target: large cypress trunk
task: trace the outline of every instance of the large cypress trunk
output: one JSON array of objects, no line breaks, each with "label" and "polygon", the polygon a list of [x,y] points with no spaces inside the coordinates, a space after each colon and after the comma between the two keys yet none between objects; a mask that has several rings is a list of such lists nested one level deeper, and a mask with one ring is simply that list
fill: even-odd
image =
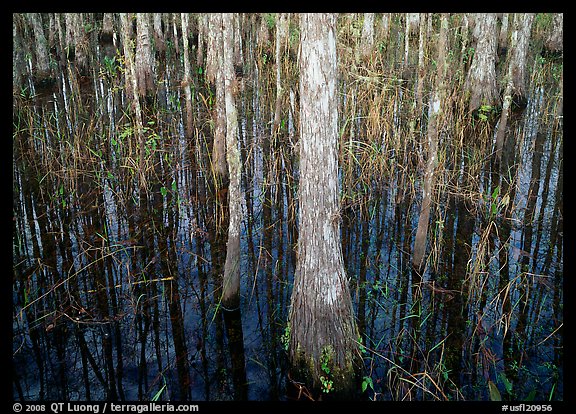
[{"label": "large cypress trunk", "polygon": [[476,17],[474,33],[477,33],[478,38],[473,59],[467,77],[464,87],[470,94],[469,110],[473,111],[477,109],[482,105],[492,105],[496,102],[498,95],[496,80],[496,71],[495,67],[497,54],[497,25],[496,14],[483,14]]},{"label": "large cypress trunk", "polygon": [[530,36],[530,30],[534,15],[532,14],[514,14],[514,26],[510,43],[512,52],[508,64],[507,80],[503,98],[503,105],[500,120],[496,134],[496,153],[499,160],[501,158],[505,135],[510,110],[514,97],[521,107],[527,105],[525,86],[525,71],[528,43]]},{"label": "large cypress trunk", "polygon": [[135,58],[135,72],[137,80],[138,90],[139,97],[145,97],[152,96],[154,92],[154,75],[153,71],[154,65],[154,56],[152,52],[152,46],[150,32],[150,15],[147,13],[137,13],[137,44]]},{"label": "large cypress trunk", "polygon": [[27,16],[29,23],[33,31],[35,50],[35,65],[34,70],[35,80],[42,81],[50,77],[48,45],[42,24],[42,17],[40,13],[28,13]]},{"label": "large cypress trunk", "polygon": [[532,25],[534,17],[534,13],[520,13],[515,15],[513,37],[512,41],[514,45],[511,49],[510,76],[511,74],[513,85],[513,90],[515,97],[524,103],[524,107],[527,103],[527,96],[525,84],[526,72],[526,63]]},{"label": "large cypress trunk", "polygon": [[544,44],[544,48],[548,51],[554,53],[563,53],[563,13],[556,13],[553,17],[553,22],[552,27],[548,36]]},{"label": "large cypress trunk", "polygon": [[336,88],[337,82],[336,39],[335,34],[336,16],[331,14],[302,14],[300,20],[301,36],[300,83],[300,134],[299,234],[298,255],[290,312],[290,356],[294,374],[313,389],[333,390],[342,397],[350,397],[356,387],[356,363],[359,356],[358,333],[353,314],[350,292],[345,272],[340,241],[340,226],[338,180],[338,121]]}]

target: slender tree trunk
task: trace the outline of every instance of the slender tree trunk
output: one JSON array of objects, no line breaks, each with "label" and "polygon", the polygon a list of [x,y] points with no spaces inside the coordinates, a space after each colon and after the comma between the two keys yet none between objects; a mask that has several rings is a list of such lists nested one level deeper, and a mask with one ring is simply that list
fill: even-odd
[{"label": "slender tree trunk", "polygon": [[152,52],[152,48],[150,32],[150,17],[149,13],[137,13],[136,19],[137,21],[137,36],[135,60],[135,71],[138,89],[138,93],[141,98],[145,98],[153,95],[154,91],[154,56]]},{"label": "slender tree trunk", "polygon": [[462,18],[460,25],[460,30],[461,44],[459,64],[457,70],[457,71],[463,77],[467,69],[466,69],[470,60],[467,53],[469,41],[470,27],[468,15],[463,13]]},{"label": "slender tree trunk", "polygon": [[563,13],[558,13],[553,15],[553,24],[550,32],[544,44],[544,46],[548,51],[557,53],[563,51]]},{"label": "slender tree trunk", "polygon": [[528,44],[530,36],[530,29],[534,15],[532,14],[514,14],[514,26],[510,42],[511,53],[508,62],[508,70],[506,78],[506,87],[504,92],[502,113],[496,134],[496,153],[499,160],[501,157],[509,114],[512,103],[515,96],[521,100],[525,101],[525,64]]},{"label": "slender tree trunk", "polygon": [[361,39],[361,53],[362,57],[366,57],[371,54],[374,46],[374,13],[364,13],[363,25]]},{"label": "slender tree trunk", "polygon": [[510,75],[512,79],[512,83],[513,93],[516,100],[523,101],[525,106],[527,100],[527,96],[525,83],[526,75],[526,64],[532,24],[534,19],[534,13],[517,13],[514,19],[514,29],[512,42],[515,44],[511,49]]},{"label": "slender tree trunk", "polygon": [[276,27],[276,60],[275,64],[276,70],[276,96],[274,118],[272,133],[278,133],[278,129],[281,121],[281,107],[283,92],[281,73],[282,73],[282,52],[285,48],[283,46],[286,40],[288,33],[289,14],[285,13],[281,13],[278,19]]},{"label": "slender tree trunk", "polygon": [[47,39],[44,33],[42,22],[42,17],[40,13],[27,13],[27,19],[33,31],[34,44],[35,68],[34,74],[37,81],[41,81],[51,76],[50,75],[49,56]]},{"label": "slender tree trunk", "polygon": [[470,93],[469,109],[471,112],[477,109],[482,105],[494,105],[498,97],[498,93],[496,83],[496,69],[495,71],[497,44],[496,15],[488,13],[476,16],[475,29],[478,29],[478,40],[476,45],[475,52],[464,86],[465,90]]},{"label": "slender tree trunk", "polygon": [[442,110],[441,108],[446,98],[445,85],[445,79],[447,71],[447,63],[446,58],[448,51],[447,43],[448,21],[448,15],[442,13],[440,35],[438,45],[438,53],[437,57],[438,69],[435,86],[429,111],[428,132],[427,131],[428,143],[428,156],[424,178],[422,205],[418,225],[414,246],[413,261],[413,266],[421,272],[423,269],[431,205],[433,192],[434,178],[434,171],[437,165],[438,151],[438,137]]},{"label": "slender tree trunk", "polygon": [[409,13],[406,13],[405,18],[405,31],[404,40],[405,46],[404,50],[405,54],[403,62],[403,66],[406,67],[408,66],[409,51],[410,43],[410,30]]},{"label": "slender tree trunk", "polygon": [[215,13],[209,15],[208,45],[206,69],[206,76],[210,83],[215,81],[216,91],[216,96],[214,114],[214,141],[212,151],[212,159],[214,171],[216,189],[224,188],[228,188],[228,165],[226,159],[226,117],[225,94],[225,86],[223,68],[223,61],[222,28],[221,15]]},{"label": "slender tree trunk", "polygon": [[421,14],[419,13],[407,13],[407,20],[408,32],[409,36],[415,36],[419,31],[419,25],[421,24],[420,20]]},{"label": "slender tree trunk", "polygon": [[299,232],[297,264],[295,274],[290,313],[291,336],[289,353],[293,368],[314,388],[328,387],[343,395],[351,395],[356,387],[357,360],[359,356],[358,333],[354,317],[348,283],[345,273],[340,240],[340,220],[338,196],[338,100],[336,96],[337,63],[336,46],[336,14],[302,14],[300,18],[301,40],[300,79],[300,135]]},{"label": "slender tree trunk", "polygon": [[177,13],[171,13],[172,21],[173,39],[176,55],[177,56],[181,55],[180,54],[179,40],[178,33],[178,29],[177,25],[178,15]]},{"label": "slender tree trunk", "polygon": [[[414,37],[418,34],[419,30],[420,20],[420,13],[407,13],[405,18],[406,22],[405,29],[405,56],[403,64],[406,70],[409,65],[409,59],[410,39]],[[406,76],[410,73],[406,71],[404,76]]]},{"label": "slender tree trunk", "polygon": [[223,49],[219,45],[221,31],[216,24],[220,18],[219,14],[213,13],[207,15],[206,19],[207,29],[206,28],[207,38],[206,71],[205,71],[207,80],[211,83],[215,81],[219,67],[221,67],[221,63],[217,60],[222,56],[219,52]]},{"label": "slender tree trunk", "polygon": [[23,20],[20,15],[15,14],[13,20],[13,95],[18,95],[25,84],[25,79],[23,75],[26,69],[25,58],[24,59],[25,54],[23,46],[22,31]]},{"label": "slender tree trunk", "polygon": [[145,154],[144,139],[142,119],[142,112],[138,95],[138,86],[135,69],[133,46],[133,42],[131,38],[132,26],[128,14],[122,12],[120,15],[123,38],[123,44],[126,68],[125,77],[125,81],[127,97],[131,101],[133,118],[135,118],[135,137],[140,146],[139,162],[140,186],[141,189],[145,188],[145,183],[144,158]]},{"label": "slender tree trunk", "polygon": [[82,75],[85,75],[89,73],[89,65],[88,61],[89,45],[88,39],[84,30],[82,13],[65,13],[66,24],[66,46],[68,49],[68,57],[73,59],[75,62],[77,71]]},{"label": "slender tree trunk", "polygon": [[226,126],[226,156],[229,172],[230,181],[228,194],[229,198],[229,212],[230,218],[228,232],[226,259],[224,270],[222,302],[225,308],[231,309],[238,308],[240,300],[240,229],[242,218],[241,170],[240,153],[238,142],[238,123],[234,89],[236,81],[233,63],[233,13],[224,13],[221,18],[222,23],[223,69],[225,92]]},{"label": "slender tree trunk", "polygon": [[206,43],[205,39],[207,35],[208,15],[204,13],[200,13],[197,18],[198,22],[197,21],[198,27],[198,39],[196,55],[196,65],[199,67],[203,67],[204,63],[204,44]]},{"label": "slender tree trunk", "polygon": [[421,22],[420,27],[419,41],[418,64],[418,79],[416,91],[416,114],[419,119],[422,113],[424,86],[424,81],[426,73],[425,57],[426,39],[426,27],[424,23],[426,22],[426,14],[422,13],[420,19]]},{"label": "slender tree trunk", "polygon": [[100,40],[103,41],[111,42],[113,38],[114,29],[113,24],[113,18],[114,18],[112,13],[104,13],[103,17],[101,33],[100,34]]},{"label": "slender tree trunk", "polygon": [[383,41],[387,44],[389,39],[390,33],[390,26],[391,14],[389,13],[383,13],[380,28],[381,26],[381,34]]},{"label": "slender tree trunk", "polygon": [[165,38],[164,33],[162,27],[162,13],[153,13],[153,31],[154,35],[155,49],[161,56],[165,54],[166,47],[165,42]]},{"label": "slender tree trunk", "polygon": [[190,85],[192,81],[189,54],[189,43],[188,39],[189,17],[189,13],[182,13],[181,16],[182,23],[184,58],[184,76],[181,84],[184,90],[186,105],[186,133],[188,138],[191,140],[193,128],[193,118],[192,97]]},{"label": "slender tree trunk", "polygon": [[509,13],[502,13],[501,19],[501,23],[498,42],[498,48],[499,52],[500,50],[505,51],[508,47],[508,37],[509,17]]},{"label": "slender tree trunk", "polygon": [[265,52],[268,51],[270,39],[270,35],[265,16],[262,14],[260,14],[260,25],[258,30],[257,41],[257,46],[260,53],[263,51]]},{"label": "slender tree trunk", "polygon": [[234,55],[233,63],[234,67],[238,68],[242,67],[243,63],[242,54],[242,45],[241,26],[240,21],[241,17],[240,13],[234,13],[233,28],[234,43],[233,47],[234,51],[233,57]]}]

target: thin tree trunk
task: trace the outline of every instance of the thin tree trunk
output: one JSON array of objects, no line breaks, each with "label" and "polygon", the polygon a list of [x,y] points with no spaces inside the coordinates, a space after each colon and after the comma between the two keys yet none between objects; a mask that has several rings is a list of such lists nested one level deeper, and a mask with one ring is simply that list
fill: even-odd
[{"label": "thin tree trunk", "polygon": [[361,39],[361,53],[362,57],[366,57],[371,54],[374,46],[374,13],[364,13],[364,18]]},{"label": "thin tree trunk", "polygon": [[501,157],[507,124],[511,105],[515,96],[524,101],[525,93],[525,65],[527,50],[530,34],[530,29],[534,15],[532,14],[514,14],[514,26],[510,42],[511,54],[508,63],[508,70],[506,80],[506,87],[504,92],[502,113],[496,134],[496,154],[499,160]]},{"label": "thin tree trunk", "polygon": [[532,24],[534,19],[534,13],[520,13],[515,14],[513,40],[514,45],[511,49],[511,66],[509,74],[512,78],[513,93],[515,98],[526,103],[527,97],[525,82],[526,76],[526,60],[528,52]]},{"label": "thin tree trunk", "polygon": [[219,45],[219,40],[222,32],[216,26],[216,21],[220,18],[218,14],[213,13],[207,15],[206,19],[207,29],[206,31],[208,36],[207,41],[206,66],[206,77],[209,82],[214,82],[217,76],[218,70],[221,65],[218,59],[222,57],[219,52],[223,49]]},{"label": "thin tree trunk", "polygon": [[164,55],[166,49],[164,33],[162,29],[162,13],[153,13],[153,27],[154,33],[155,49],[160,55]]},{"label": "thin tree trunk", "polygon": [[128,99],[132,101],[132,111],[136,128],[135,131],[135,137],[140,146],[139,162],[140,186],[141,189],[145,188],[145,182],[144,159],[145,153],[143,129],[142,118],[142,112],[138,95],[138,85],[134,65],[134,54],[132,48],[132,41],[131,37],[132,27],[127,13],[121,13],[120,16],[122,29],[125,60],[126,68],[125,81]]},{"label": "thin tree trunk", "polygon": [[240,28],[240,13],[234,13],[233,28],[234,43],[233,47],[234,51],[233,57],[234,55],[233,63],[234,67],[242,67],[243,62],[242,55],[242,38]]},{"label": "thin tree trunk", "polygon": [[184,76],[181,84],[184,90],[186,105],[186,133],[188,138],[191,140],[193,128],[193,118],[192,97],[190,85],[192,81],[189,54],[189,43],[188,39],[189,17],[189,13],[182,13],[181,16],[182,23],[184,58]]},{"label": "thin tree trunk", "polygon": [[177,23],[178,18],[177,17],[178,13],[171,13],[172,20],[173,38],[174,47],[175,47],[176,56],[180,55],[179,41]]},{"label": "thin tree trunk", "polygon": [[428,156],[424,178],[422,205],[418,225],[414,246],[413,261],[413,267],[422,272],[424,263],[431,205],[434,182],[434,171],[437,165],[438,151],[438,137],[442,110],[441,108],[445,100],[445,79],[447,71],[447,63],[446,58],[448,50],[447,44],[448,18],[448,14],[442,14],[440,34],[438,45],[438,53],[437,57],[438,69],[435,88],[430,106],[427,137],[428,137]]},{"label": "thin tree trunk", "polygon": [[283,92],[281,73],[282,63],[282,52],[284,48],[283,46],[286,40],[288,33],[288,28],[289,18],[287,13],[281,13],[278,19],[276,27],[276,60],[275,64],[276,70],[276,95],[274,119],[272,132],[275,134],[279,132],[278,130],[281,120],[281,107]]},{"label": "thin tree trunk", "polygon": [[409,42],[410,36],[410,28],[409,17],[409,13],[406,13],[405,18],[405,34],[404,36],[405,48],[404,50],[405,54],[403,62],[403,66],[406,67],[408,66],[409,51],[410,41]]},{"label": "thin tree trunk", "polygon": [[207,35],[208,19],[208,15],[204,13],[198,14],[198,40],[196,58],[196,65],[199,67],[203,67],[204,63],[204,44],[206,43],[205,39]]},{"label": "thin tree trunk", "polygon": [[42,81],[49,77],[50,77],[49,56],[47,40],[42,25],[42,18],[40,13],[27,13],[26,15],[29,23],[32,28],[34,40],[35,72],[34,74],[37,81]]},{"label": "thin tree trunk", "polygon": [[89,73],[88,55],[89,49],[88,39],[84,30],[82,13],[65,13],[66,23],[66,46],[68,49],[68,54],[69,58],[72,57],[75,62],[77,71],[82,75],[85,75]]},{"label": "thin tree trunk", "polygon": [[114,18],[112,13],[104,13],[103,17],[101,33],[100,34],[100,40],[103,41],[111,42],[113,38],[114,29],[113,24],[113,18]]},{"label": "thin tree trunk", "polygon": [[420,24],[419,45],[418,60],[418,79],[416,91],[416,114],[419,119],[422,113],[424,86],[424,81],[426,73],[426,69],[424,57],[426,45],[426,27],[424,23],[426,22],[426,14],[423,13],[420,18],[421,23]]},{"label": "thin tree trunk", "polygon": [[232,309],[239,307],[240,297],[240,229],[242,218],[241,170],[240,153],[238,142],[238,127],[237,112],[233,88],[236,81],[233,63],[233,14],[225,13],[221,16],[223,43],[223,69],[225,92],[226,126],[226,156],[229,172],[230,181],[228,194],[229,198],[229,209],[230,219],[228,231],[228,237],[226,259],[224,270],[222,301],[225,308]]},{"label": "thin tree trunk", "polygon": [[387,44],[389,39],[390,33],[390,26],[391,14],[389,13],[383,13],[380,28],[381,26],[381,33],[383,41]]},{"label": "thin tree trunk", "polygon": [[137,13],[137,36],[135,60],[135,71],[137,82],[139,97],[144,98],[153,95],[154,91],[154,56],[152,52],[152,48],[150,32],[150,17],[149,13]]},{"label": "thin tree trunk", "polygon": [[543,46],[549,51],[558,53],[563,51],[563,13],[556,13],[553,17],[553,24],[550,32]]},{"label": "thin tree trunk", "polygon": [[24,76],[26,66],[25,61],[24,43],[21,35],[23,19],[17,13],[13,19],[13,95],[18,95],[24,87],[25,83]]},{"label": "thin tree trunk", "polygon": [[503,51],[507,49],[508,47],[508,37],[509,17],[509,13],[502,13],[498,44],[498,49]]},{"label": "thin tree trunk", "polygon": [[209,16],[209,28],[208,33],[209,37],[207,54],[206,75],[208,80],[216,83],[216,97],[214,115],[215,119],[214,140],[212,151],[212,156],[216,189],[227,188],[228,184],[228,165],[226,159],[226,117],[225,94],[225,86],[223,70],[223,56],[221,15],[214,13]]}]

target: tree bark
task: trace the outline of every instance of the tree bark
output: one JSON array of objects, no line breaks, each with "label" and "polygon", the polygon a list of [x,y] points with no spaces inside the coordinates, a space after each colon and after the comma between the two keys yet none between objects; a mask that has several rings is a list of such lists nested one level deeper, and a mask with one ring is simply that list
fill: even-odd
[{"label": "tree bark", "polygon": [[276,96],[274,118],[272,133],[274,134],[278,133],[278,129],[281,121],[281,107],[283,92],[281,73],[282,71],[282,52],[284,48],[283,46],[286,40],[288,34],[289,14],[285,13],[281,13],[278,17],[276,28],[276,45],[275,52],[276,56],[275,60],[276,76]]},{"label": "tree bark", "polygon": [[409,36],[414,36],[419,33],[419,25],[421,24],[420,19],[420,13],[407,13],[406,15],[407,21],[406,23],[408,27],[408,32]]},{"label": "tree bark", "polygon": [[137,42],[135,60],[135,70],[138,87],[138,93],[140,97],[144,97],[151,96],[154,91],[154,57],[152,50],[150,31],[150,17],[149,13],[137,13]]},{"label": "tree bark", "polygon": [[558,13],[553,15],[553,24],[549,35],[546,40],[544,45],[546,49],[552,52],[563,52],[563,13]]},{"label": "tree bark", "polygon": [[188,13],[181,13],[181,20],[183,36],[184,62],[184,76],[181,85],[184,90],[186,105],[186,134],[190,140],[192,136],[193,120],[192,97],[190,83],[192,82],[190,61],[189,56],[189,43],[187,34],[189,26],[189,17]]},{"label": "tree bark", "polygon": [[218,69],[221,65],[218,60],[221,49],[218,42],[219,36],[221,36],[221,29],[216,24],[220,17],[217,13],[212,13],[207,16],[207,34],[208,38],[207,42],[206,65],[206,77],[209,82],[214,82],[217,75]]},{"label": "tree bark", "polygon": [[442,110],[441,108],[444,103],[446,93],[445,88],[445,79],[447,71],[447,63],[446,58],[448,51],[447,43],[448,21],[448,14],[443,13],[441,17],[441,24],[437,55],[438,69],[435,86],[429,111],[428,132],[427,130],[428,144],[428,156],[424,178],[422,206],[419,218],[413,253],[413,267],[422,272],[425,258],[426,245],[433,191],[434,179],[434,171],[437,165],[438,151],[438,137]]},{"label": "tree bark", "polygon": [[206,75],[210,82],[216,82],[216,96],[214,114],[214,140],[212,152],[213,167],[215,175],[216,187],[218,189],[223,186],[227,186],[228,178],[228,167],[226,159],[226,122],[225,89],[224,74],[222,69],[224,64],[223,60],[222,19],[221,15],[214,13],[209,16],[209,34],[207,57]]},{"label": "tree bark", "polygon": [[477,109],[482,105],[494,105],[498,97],[498,93],[496,83],[496,70],[495,70],[497,46],[496,14],[488,13],[489,14],[476,15],[474,32],[477,30],[478,38],[473,59],[464,86],[465,90],[470,93],[469,109],[471,112]]},{"label": "tree bark", "polygon": [[16,13],[13,18],[13,95],[18,95],[25,86],[25,79],[23,75],[26,69],[24,43],[22,38],[23,20],[21,16]]},{"label": "tree bark", "polygon": [[122,30],[125,61],[126,68],[125,77],[126,92],[128,100],[132,102],[132,112],[135,124],[135,137],[140,147],[139,161],[140,187],[141,190],[145,188],[145,178],[144,159],[145,151],[142,118],[142,112],[138,95],[138,82],[136,76],[134,64],[133,42],[131,38],[132,27],[129,16],[125,13],[120,14]]},{"label": "tree bark", "polygon": [[374,13],[364,13],[364,18],[361,39],[361,53],[362,57],[368,57],[372,52],[374,44]]},{"label": "tree bark", "polygon": [[419,20],[421,21],[420,28],[419,41],[418,64],[418,79],[416,91],[416,112],[418,119],[422,113],[423,100],[424,86],[424,82],[426,74],[426,67],[424,58],[426,45],[426,27],[424,23],[426,22],[426,14],[423,13]]},{"label": "tree bark", "polygon": [[153,13],[153,25],[154,35],[155,47],[156,51],[162,55],[164,54],[166,49],[165,42],[165,38],[164,33],[162,29],[162,13]]},{"label": "tree bark", "polygon": [[525,100],[525,69],[527,49],[530,36],[530,30],[534,15],[532,14],[514,14],[514,26],[510,42],[511,55],[508,64],[508,68],[506,80],[506,87],[504,92],[502,112],[496,133],[496,154],[499,160],[501,159],[510,108],[515,96],[521,100]]},{"label": "tree bark", "polygon": [[390,26],[391,14],[389,13],[383,13],[380,28],[381,26],[381,32],[382,38],[385,43],[388,43],[390,32]]},{"label": "tree bark", "polygon": [[208,15],[204,13],[200,13],[197,18],[198,30],[198,39],[196,55],[196,65],[199,67],[203,67],[204,63],[204,45],[206,41],[208,21]]},{"label": "tree bark", "polygon": [[75,60],[76,68],[80,74],[84,75],[89,73],[88,57],[89,47],[88,39],[84,30],[82,14],[80,13],[65,13],[66,35],[66,46],[68,49],[68,59]]},{"label": "tree bark", "polygon": [[222,302],[223,306],[228,309],[233,309],[239,307],[240,299],[240,230],[242,218],[241,169],[240,154],[238,143],[238,127],[237,112],[234,94],[235,73],[233,63],[234,46],[233,31],[233,13],[223,13],[221,19],[222,24],[223,68],[225,95],[226,125],[226,156],[230,179],[228,195],[229,199],[229,213],[230,219],[229,223],[227,249],[224,270]]},{"label": "tree bark", "polygon": [[499,34],[498,47],[499,50],[506,50],[508,46],[508,37],[509,17],[509,13],[502,13],[500,30]]},{"label": "tree bark", "polygon": [[338,121],[336,31],[336,14],[302,14],[300,18],[301,40],[300,75],[300,136],[299,230],[298,255],[289,317],[291,333],[289,352],[293,368],[308,384],[317,389],[322,386],[322,377],[333,384],[323,383],[343,395],[350,395],[356,387],[357,360],[359,356],[358,333],[353,313],[348,283],[345,273],[340,240],[340,225],[338,181]]},{"label": "tree bark", "polygon": [[111,42],[113,38],[114,29],[113,24],[113,20],[114,18],[112,13],[104,13],[103,16],[102,27],[100,35],[100,40],[106,42]]},{"label": "tree bark", "polygon": [[534,13],[519,13],[515,15],[514,24],[513,41],[514,45],[511,49],[511,60],[510,64],[513,92],[516,98],[525,101],[527,98],[525,83],[526,74],[526,59],[528,51],[532,25],[534,17]]},{"label": "tree bark", "polygon": [[179,42],[178,29],[177,25],[178,17],[178,13],[171,13],[172,21],[173,41],[174,46],[176,54],[178,57],[180,55]]},{"label": "tree bark", "polygon": [[34,77],[38,82],[50,77],[49,55],[46,36],[45,36],[42,23],[42,18],[40,13],[27,13],[26,16],[29,23],[32,28],[35,48],[34,47],[35,64]]},{"label": "tree bark", "polygon": [[269,49],[270,35],[266,19],[265,14],[260,14],[260,25],[258,30],[257,39],[257,47],[260,52],[267,52]]}]

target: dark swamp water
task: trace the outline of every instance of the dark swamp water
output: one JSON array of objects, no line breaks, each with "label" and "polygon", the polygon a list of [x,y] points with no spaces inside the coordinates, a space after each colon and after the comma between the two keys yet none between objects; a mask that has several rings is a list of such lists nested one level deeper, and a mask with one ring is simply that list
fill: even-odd
[{"label": "dark swamp water", "polygon": [[[213,92],[197,70],[192,84],[193,128],[187,133],[185,101],[180,82],[184,67],[173,49],[155,67],[157,94],[144,106],[145,146],[145,187],[140,186],[142,175],[118,55],[110,43],[96,43],[91,73],[78,77],[73,62],[59,62],[53,85],[34,85],[28,69],[27,87],[14,97],[13,170],[12,396],[19,400],[288,400],[287,322],[296,259],[298,166],[297,77],[286,81],[281,134],[273,134],[275,69],[256,47],[254,27],[244,46],[245,62],[237,98],[242,162],[243,211],[240,309],[228,310],[219,305],[226,241],[219,230],[223,195],[214,193],[211,174]],[[460,148],[443,138],[444,157],[428,240],[429,264],[421,278],[411,270],[411,250],[418,222],[422,168],[421,134],[408,115],[414,80],[388,80],[402,75],[394,65],[382,66],[380,99],[389,102],[380,115],[388,120],[375,135],[370,128],[371,107],[364,102],[367,93],[352,75],[341,83],[343,135],[341,139],[342,247],[364,353],[364,398],[378,400],[489,400],[496,387],[504,400],[563,400],[563,135],[558,62],[536,57],[527,81],[528,105],[512,113],[507,130],[505,154],[498,165],[490,153],[495,126],[468,130]],[[381,155],[378,170],[361,167]],[[488,144],[473,144],[476,134],[489,137]],[[404,53],[386,50],[392,61]]]}]

